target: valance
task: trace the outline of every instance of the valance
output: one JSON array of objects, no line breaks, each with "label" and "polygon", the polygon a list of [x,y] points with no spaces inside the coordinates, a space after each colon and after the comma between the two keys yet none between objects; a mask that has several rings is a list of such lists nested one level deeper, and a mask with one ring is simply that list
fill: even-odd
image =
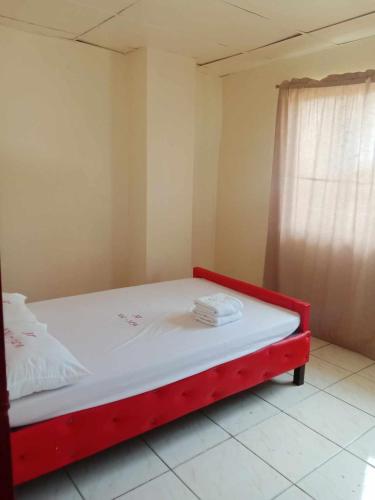
[{"label": "valance", "polygon": [[342,74],[336,74],[330,75],[320,80],[308,78],[302,78],[298,79],[294,78],[288,81],[286,80],[276,87],[279,88],[299,88],[322,87],[345,85],[349,85],[359,83],[364,83],[367,81],[375,82],[375,70],[370,70],[370,69],[363,72],[348,73]]}]

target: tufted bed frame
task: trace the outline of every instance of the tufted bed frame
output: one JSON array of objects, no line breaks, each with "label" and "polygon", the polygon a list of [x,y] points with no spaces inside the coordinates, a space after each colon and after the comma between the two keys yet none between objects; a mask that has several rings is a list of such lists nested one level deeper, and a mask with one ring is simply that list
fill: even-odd
[{"label": "tufted bed frame", "polygon": [[[84,458],[229,396],[254,386],[290,370],[294,370],[293,382],[298,386],[304,383],[304,368],[309,356],[310,344],[309,318],[310,306],[302,301],[200,268],[194,268],[192,276],[206,279],[242,293],[296,312],[300,315],[300,326],[295,334],[255,352],[151,391],[107,404],[71,413],[38,423],[14,429],[9,429],[8,412],[9,405],[6,384],[4,334],[0,340],[0,499],[7,500],[13,499],[13,485],[17,485]],[[1,313],[0,332],[4,332],[1,307]]]}]

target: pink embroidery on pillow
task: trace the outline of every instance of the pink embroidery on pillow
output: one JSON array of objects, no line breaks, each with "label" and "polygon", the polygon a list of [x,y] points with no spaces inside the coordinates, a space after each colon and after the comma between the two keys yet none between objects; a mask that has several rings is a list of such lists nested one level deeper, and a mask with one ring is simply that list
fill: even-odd
[{"label": "pink embroidery on pillow", "polygon": [[24,347],[24,343],[18,338],[17,338],[16,334],[9,329],[10,328],[5,328],[4,331],[5,337],[5,341],[13,346],[17,348]]},{"label": "pink embroidery on pillow", "polygon": [[26,336],[35,337],[36,339],[37,335],[33,332],[23,332],[21,333]]}]

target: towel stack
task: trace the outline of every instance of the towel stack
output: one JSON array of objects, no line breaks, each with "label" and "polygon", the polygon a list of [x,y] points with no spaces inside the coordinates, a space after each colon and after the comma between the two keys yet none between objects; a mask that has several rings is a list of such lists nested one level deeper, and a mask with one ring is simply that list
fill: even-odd
[{"label": "towel stack", "polygon": [[199,298],[194,301],[195,306],[193,310],[193,314],[197,320],[212,326],[220,326],[240,319],[242,316],[243,303],[235,297],[222,293],[218,293],[216,294]]}]

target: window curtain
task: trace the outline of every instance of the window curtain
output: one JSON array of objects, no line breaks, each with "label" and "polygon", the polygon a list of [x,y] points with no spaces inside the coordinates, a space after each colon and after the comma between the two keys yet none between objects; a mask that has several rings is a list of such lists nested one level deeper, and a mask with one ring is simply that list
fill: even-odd
[{"label": "window curtain", "polygon": [[280,84],[277,117],[271,199],[265,271],[265,285],[310,302],[312,306],[312,330],[314,335],[364,354],[375,360],[375,70],[362,73],[335,75],[320,81],[305,79]]}]

